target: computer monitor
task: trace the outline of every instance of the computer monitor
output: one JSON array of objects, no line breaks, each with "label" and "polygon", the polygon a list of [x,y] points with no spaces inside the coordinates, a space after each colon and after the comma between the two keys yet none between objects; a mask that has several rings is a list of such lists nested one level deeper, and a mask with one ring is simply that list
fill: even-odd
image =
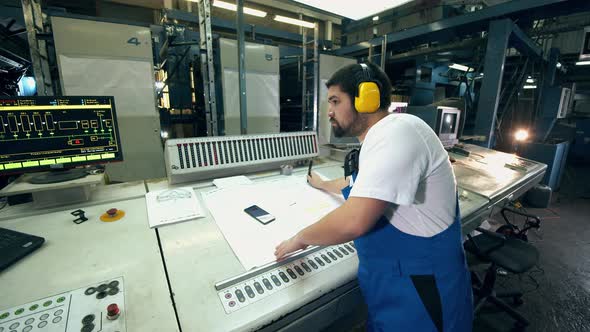
[{"label": "computer monitor", "polygon": [[586,27],[584,30],[582,45],[582,46],[579,58],[580,61],[589,61],[590,59],[590,27]]},{"label": "computer monitor", "polygon": [[432,105],[425,106],[408,106],[407,113],[412,114],[419,117],[427,123],[435,132],[445,147],[450,147],[458,143],[459,132],[460,124],[461,110],[453,107],[438,106]]},{"label": "computer monitor", "polygon": [[56,171],[32,177],[30,183],[55,183],[84,177],[87,173],[83,170],[74,168],[80,166],[113,162],[123,160],[114,100],[114,97],[96,96],[82,96],[44,97],[0,97],[0,175],[51,170]]}]

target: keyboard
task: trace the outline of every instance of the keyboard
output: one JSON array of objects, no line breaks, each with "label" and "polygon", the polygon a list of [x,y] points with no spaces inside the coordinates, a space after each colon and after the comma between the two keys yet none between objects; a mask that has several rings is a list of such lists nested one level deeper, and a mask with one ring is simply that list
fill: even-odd
[{"label": "keyboard", "polygon": [[11,230],[10,229],[0,228],[0,271],[18,261],[40,247],[44,243],[45,239],[41,237]]}]

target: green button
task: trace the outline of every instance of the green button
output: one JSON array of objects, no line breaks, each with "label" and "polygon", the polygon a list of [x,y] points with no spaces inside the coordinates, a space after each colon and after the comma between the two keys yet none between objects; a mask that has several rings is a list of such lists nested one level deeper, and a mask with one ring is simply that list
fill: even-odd
[{"label": "green button", "polygon": [[61,296],[63,297],[58,298],[57,301],[59,303],[63,303],[61,302],[65,301],[65,297]]},{"label": "green button", "polygon": [[8,314],[10,313],[7,312],[3,313],[1,316],[0,314],[0,319],[4,319],[8,317],[10,315]]},{"label": "green button", "polygon": [[22,165],[24,167],[32,167],[39,166],[39,162],[37,161],[30,161],[26,162],[23,162]]},{"label": "green button", "polygon": [[72,157],[72,162],[76,162],[85,161],[87,160],[85,156],[75,156],[77,157]]},{"label": "green button", "polygon": [[32,305],[29,309],[31,311],[37,310],[36,309],[40,306],[37,304]]},{"label": "green button", "polygon": [[13,163],[5,164],[4,166],[6,170],[13,169],[17,169],[22,167],[21,163],[19,162],[17,163]]},{"label": "green button", "polygon": [[55,160],[53,159],[45,159],[47,160],[42,160],[40,161],[40,165],[50,165],[55,164]]},{"label": "green button", "polygon": [[15,311],[15,315],[19,315],[23,313],[25,310],[26,309],[20,308],[19,309]]},{"label": "green button", "polygon": [[49,300],[43,303],[44,308],[45,307],[47,307],[51,305],[53,303],[51,302],[53,301]]},{"label": "green button", "polygon": [[113,153],[105,153],[107,154],[102,154],[101,157],[103,159],[110,159],[115,158],[115,154]]},{"label": "green button", "polygon": [[87,160],[100,160],[101,158],[101,156],[99,155],[89,155],[88,157],[87,155]]}]

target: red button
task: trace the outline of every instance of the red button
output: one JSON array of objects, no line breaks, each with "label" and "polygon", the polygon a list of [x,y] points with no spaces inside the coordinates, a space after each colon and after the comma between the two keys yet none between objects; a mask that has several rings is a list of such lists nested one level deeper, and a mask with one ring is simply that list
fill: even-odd
[{"label": "red button", "polygon": [[233,307],[237,304],[236,303],[235,301],[231,301],[227,304],[231,307]]},{"label": "red button", "polygon": [[232,296],[232,294],[230,293],[226,293],[225,296],[226,299],[230,299]]},{"label": "red button", "polygon": [[107,308],[107,315],[110,316],[115,316],[119,314],[120,312],[120,311],[117,304],[113,303],[114,304],[110,304]]},{"label": "red button", "polygon": [[119,209],[113,208],[110,209],[105,212],[111,217],[115,216],[117,214],[118,210]]}]

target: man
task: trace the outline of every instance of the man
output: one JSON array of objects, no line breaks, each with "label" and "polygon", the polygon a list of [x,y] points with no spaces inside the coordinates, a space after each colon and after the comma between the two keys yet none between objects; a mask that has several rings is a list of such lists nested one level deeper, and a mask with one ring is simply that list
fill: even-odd
[{"label": "man", "polygon": [[[455,177],[447,154],[435,133],[419,118],[406,114],[389,114],[391,84],[386,74],[374,64],[356,64],[344,67],[336,72],[328,82],[329,117],[335,136],[356,136],[362,144],[357,169],[350,177],[324,182],[314,173],[307,179],[313,187],[335,193],[343,192],[346,202],[314,224],[277,246],[275,254],[279,260],[289,253],[305,248],[309,245],[333,245],[354,240],[359,260],[358,281],[369,310],[368,329],[375,331],[472,331],[472,300],[470,280],[461,241],[460,224]],[[375,99],[365,91],[364,82],[373,82],[378,90],[375,109],[366,109],[365,99]]]}]

